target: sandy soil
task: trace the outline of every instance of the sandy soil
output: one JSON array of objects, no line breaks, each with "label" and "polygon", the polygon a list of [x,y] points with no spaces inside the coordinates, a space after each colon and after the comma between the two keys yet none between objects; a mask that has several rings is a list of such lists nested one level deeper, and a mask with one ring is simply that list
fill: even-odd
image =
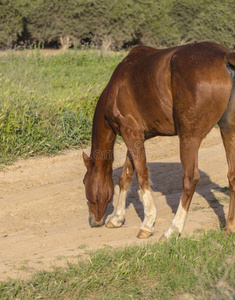
[{"label": "sandy soil", "polygon": [[[64,266],[68,261],[77,262],[77,257],[89,255],[90,251],[103,247],[114,247],[130,244],[140,244],[157,241],[162,234],[170,225],[177,207],[182,191],[182,169],[179,161],[178,144],[178,137],[157,137],[146,143],[149,170],[151,175],[153,193],[158,211],[155,235],[148,240],[138,240],[136,237],[143,218],[143,208],[138,198],[138,186],[135,178],[128,196],[126,221],[123,227],[118,229],[98,228],[90,228],[88,224],[88,208],[82,181],[84,176],[85,170],[82,160],[82,150],[66,152],[63,156],[37,158],[26,160],[21,160],[9,167],[4,168],[0,173],[0,281],[9,278],[29,278],[35,271],[44,269],[49,270],[55,266]],[[199,153],[200,181],[193,199],[183,236],[192,234],[201,230],[217,229],[224,223],[228,210],[228,192],[221,189],[228,186],[227,177],[227,167],[225,154],[218,129],[213,129],[204,141]],[[124,144],[116,144],[114,170],[115,192],[113,202],[109,205],[107,213],[108,218],[112,214],[118,195],[118,180],[125,157],[126,148]],[[89,149],[85,149],[86,153],[90,154]],[[215,197],[221,201],[213,201]]]}]

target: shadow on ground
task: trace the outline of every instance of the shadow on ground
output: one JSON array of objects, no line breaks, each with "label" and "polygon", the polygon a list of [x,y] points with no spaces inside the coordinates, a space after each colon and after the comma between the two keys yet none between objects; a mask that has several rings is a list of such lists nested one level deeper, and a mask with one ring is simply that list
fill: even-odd
[{"label": "shadow on ground", "polygon": [[[159,192],[165,196],[167,204],[169,205],[173,213],[175,213],[177,209],[180,199],[182,192],[182,173],[183,175],[182,167],[180,163],[162,163],[152,162],[148,164],[148,168],[150,175],[151,183],[151,187],[154,192]],[[209,176],[205,172],[199,171],[200,175],[200,180],[197,187],[196,192],[206,199],[206,200],[217,216],[220,223],[220,227],[223,228],[226,222],[224,210],[222,205],[217,200],[215,204],[215,198],[214,191],[222,191],[226,196],[229,193],[223,189],[224,188],[211,181]],[[135,209],[142,222],[144,218],[144,211],[143,206],[139,199],[138,192],[138,182],[134,173],[132,185],[128,193],[126,207],[133,203]],[[114,170],[113,173],[114,186],[118,185],[120,174],[121,176],[122,167]],[[105,221],[109,215],[113,213],[114,209],[112,201],[108,206],[106,212],[105,217]]]}]

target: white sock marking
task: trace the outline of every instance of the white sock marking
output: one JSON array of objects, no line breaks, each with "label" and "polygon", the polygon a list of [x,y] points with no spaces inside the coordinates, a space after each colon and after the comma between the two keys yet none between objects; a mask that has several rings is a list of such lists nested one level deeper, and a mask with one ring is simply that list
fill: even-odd
[{"label": "white sock marking", "polygon": [[187,216],[188,213],[187,212],[182,206],[181,201],[180,202],[177,211],[170,227],[164,234],[168,239],[174,232],[176,232],[181,233],[184,227],[184,226]]},{"label": "white sock marking", "polygon": [[115,214],[111,217],[110,221],[111,221],[113,225],[118,227],[123,223],[125,219],[126,209],[126,199],[127,191],[125,190],[120,190],[120,192],[117,206],[115,210]]},{"label": "white sock marking", "polygon": [[142,223],[141,229],[143,229],[147,231],[152,232],[154,231],[154,226],[157,214],[157,210],[150,190],[145,190],[143,194],[139,196],[142,198],[142,202],[144,207],[144,216],[145,214],[143,225]]}]

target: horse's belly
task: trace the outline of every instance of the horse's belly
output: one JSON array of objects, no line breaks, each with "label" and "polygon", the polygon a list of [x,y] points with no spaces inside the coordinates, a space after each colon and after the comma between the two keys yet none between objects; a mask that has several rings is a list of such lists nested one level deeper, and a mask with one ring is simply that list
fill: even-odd
[{"label": "horse's belly", "polygon": [[164,118],[164,121],[163,119],[159,120],[160,119],[156,119],[150,124],[148,124],[148,128],[145,131],[145,138],[148,139],[155,136],[159,135],[164,136],[170,136],[177,135],[174,124],[173,119]]}]

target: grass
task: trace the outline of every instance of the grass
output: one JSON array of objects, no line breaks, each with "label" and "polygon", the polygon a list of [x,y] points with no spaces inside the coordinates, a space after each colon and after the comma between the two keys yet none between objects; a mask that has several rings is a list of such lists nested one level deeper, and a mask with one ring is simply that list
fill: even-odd
[{"label": "grass", "polygon": [[[69,264],[66,269],[58,268],[51,272],[44,271],[36,274],[31,280],[23,281],[10,279],[6,282],[0,282],[0,299],[150,299],[167,299],[178,298],[185,294],[206,299],[233,299],[235,295],[235,236],[225,237],[223,233],[211,231],[198,238],[172,239],[165,243],[157,243],[139,247],[135,246],[116,250],[109,247],[96,252],[91,253],[88,260],[79,259],[77,265]],[[22,53],[11,53],[0,57],[0,164],[10,163],[18,157],[25,157],[43,154],[55,153],[66,148],[83,146],[89,143],[93,113],[98,97],[108,81],[112,72],[125,53],[111,53],[103,55],[94,51],[70,51],[54,56],[43,56],[39,50],[30,54]],[[28,261],[24,260],[21,269],[27,268]],[[85,245],[79,245],[78,249],[84,249]],[[57,257],[58,261],[63,258]]]},{"label": "grass", "polygon": [[230,200],[230,196],[220,196],[222,197],[217,197],[211,200],[210,199],[210,203],[216,203],[225,202],[229,202]]},{"label": "grass", "polygon": [[66,148],[86,145],[90,142],[92,121],[95,105],[101,93],[115,68],[125,55],[125,53],[109,53],[105,54],[95,51],[69,51],[56,55],[45,56],[37,49],[30,54],[10,52],[6,55],[0,55],[0,164],[10,163],[19,156],[25,157],[43,154],[55,153]]},{"label": "grass", "polygon": [[0,283],[0,299],[125,299],[178,299],[185,294],[202,299],[235,299],[235,235],[226,237],[222,231],[210,231],[197,238],[193,237],[181,239],[174,238],[164,243],[158,243],[113,250],[109,249],[104,249],[91,253],[88,260],[79,260],[77,264],[69,264],[66,269],[58,268],[51,272],[42,271],[28,281],[10,280]]}]

